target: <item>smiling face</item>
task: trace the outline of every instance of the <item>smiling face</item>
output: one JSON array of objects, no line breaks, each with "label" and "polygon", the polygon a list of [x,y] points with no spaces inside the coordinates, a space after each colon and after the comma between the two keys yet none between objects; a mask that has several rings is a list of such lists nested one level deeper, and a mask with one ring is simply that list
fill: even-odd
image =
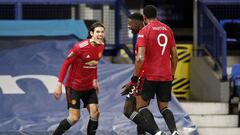
[{"label": "smiling face", "polygon": [[104,42],[105,32],[105,28],[100,26],[96,27],[95,27],[93,31],[90,32],[90,33],[92,37],[91,39],[97,44],[103,44]]}]

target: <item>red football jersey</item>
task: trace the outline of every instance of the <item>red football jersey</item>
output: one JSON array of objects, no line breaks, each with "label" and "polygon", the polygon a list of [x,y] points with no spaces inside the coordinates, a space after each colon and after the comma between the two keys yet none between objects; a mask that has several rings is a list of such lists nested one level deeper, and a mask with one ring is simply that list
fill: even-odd
[{"label": "red football jersey", "polygon": [[104,49],[104,45],[102,44],[94,47],[90,42],[89,39],[83,41],[76,44],[70,51],[65,61],[64,62],[59,75],[59,79],[58,81],[62,83],[64,80],[67,71],[70,65],[70,67],[65,85],[79,91],[84,91],[89,90],[93,88],[93,80],[98,78],[97,77],[97,66],[98,62],[102,56]]},{"label": "red football jersey", "polygon": [[146,48],[145,57],[144,64],[143,62],[142,70],[144,70],[145,76],[146,76],[148,80],[157,81],[170,81],[172,80],[172,76],[170,54],[170,49],[171,47],[175,47],[176,45],[174,37],[173,32],[167,25],[159,21],[156,20],[151,22],[142,29],[140,31],[138,35],[137,43],[137,47],[141,46]]}]

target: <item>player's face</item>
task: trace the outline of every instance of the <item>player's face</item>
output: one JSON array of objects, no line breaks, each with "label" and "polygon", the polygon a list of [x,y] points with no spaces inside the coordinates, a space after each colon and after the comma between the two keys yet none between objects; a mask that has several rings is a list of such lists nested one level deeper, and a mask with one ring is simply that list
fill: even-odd
[{"label": "player's face", "polygon": [[134,34],[137,34],[139,31],[138,23],[140,23],[136,20],[130,19],[128,21],[128,29],[132,31],[131,32]]},{"label": "player's face", "polygon": [[92,39],[98,44],[103,44],[104,42],[105,33],[105,29],[104,28],[99,26],[100,27],[96,27],[92,33],[91,31]]}]

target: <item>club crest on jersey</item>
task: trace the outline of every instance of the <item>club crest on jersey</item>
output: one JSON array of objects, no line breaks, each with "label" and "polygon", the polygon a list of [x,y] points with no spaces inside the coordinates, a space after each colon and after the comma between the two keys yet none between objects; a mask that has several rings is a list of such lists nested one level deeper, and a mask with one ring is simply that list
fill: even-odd
[{"label": "club crest on jersey", "polygon": [[74,52],[70,52],[67,57],[69,58],[74,56]]}]

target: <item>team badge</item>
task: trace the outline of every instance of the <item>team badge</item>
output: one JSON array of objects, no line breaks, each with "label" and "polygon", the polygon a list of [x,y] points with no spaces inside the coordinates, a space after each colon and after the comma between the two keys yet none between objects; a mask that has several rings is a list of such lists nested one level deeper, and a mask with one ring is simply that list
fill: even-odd
[{"label": "team badge", "polygon": [[74,105],[76,104],[76,100],[74,98],[72,101],[71,99],[71,104]]}]

